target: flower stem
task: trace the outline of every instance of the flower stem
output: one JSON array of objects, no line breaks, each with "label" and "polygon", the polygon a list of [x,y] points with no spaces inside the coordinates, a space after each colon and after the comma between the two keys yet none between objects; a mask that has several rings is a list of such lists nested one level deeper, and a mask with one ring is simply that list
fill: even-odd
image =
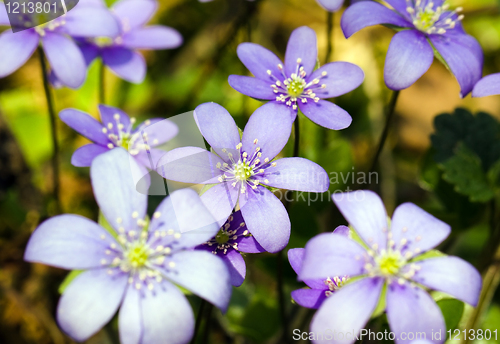
[{"label": "flower stem", "polygon": [[333,52],[334,38],[333,32],[334,26],[334,13],[332,12],[327,12],[327,50],[324,64],[328,63],[330,60],[331,56]]},{"label": "flower stem", "polygon": [[395,110],[400,91],[393,91],[391,99],[389,105],[387,109],[386,122],[378,145],[377,150],[374,156],[369,172],[374,172],[378,161],[386,141],[389,132],[389,128],[392,122],[395,112]]},{"label": "flower stem", "polygon": [[101,60],[101,63],[99,67],[99,104],[106,104],[105,101],[105,66],[104,61]]},{"label": "flower stem", "polygon": [[204,309],[205,309],[207,305],[207,301],[206,301],[203,299],[201,299],[200,307],[199,308],[196,319],[194,333],[191,342],[191,344],[195,344],[198,332],[199,332],[201,326],[202,318],[203,320]]},{"label": "flower stem", "polygon": [[[278,252],[276,257],[277,269],[277,287],[279,307],[280,314],[282,321],[283,330],[282,341],[284,343],[289,343],[289,333],[288,318],[286,312],[286,302],[284,290],[283,273],[283,250]],[[299,115],[298,114],[294,122],[294,129],[295,133],[294,144],[293,157],[299,157],[300,135]],[[287,201],[287,197],[285,200],[284,205],[287,211],[288,211],[291,203]]]},{"label": "flower stem", "polygon": [[38,51],[44,88],[47,104],[50,122],[53,151],[52,155],[53,183],[53,195],[56,205],[56,211],[58,214],[62,212],[62,209],[59,195],[60,187],[59,155],[59,151],[56,121],[56,117],[53,100],[51,95],[48,77],[48,70],[43,50],[39,46]]}]

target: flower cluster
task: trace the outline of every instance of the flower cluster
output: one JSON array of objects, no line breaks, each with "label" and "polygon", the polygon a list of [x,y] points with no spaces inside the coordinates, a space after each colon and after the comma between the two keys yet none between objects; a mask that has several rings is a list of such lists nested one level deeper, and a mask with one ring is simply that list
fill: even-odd
[{"label": "flower cluster", "polygon": [[[80,0],[76,6],[64,15],[40,26],[14,33],[10,29],[0,35],[0,77],[5,77],[19,68],[29,59],[40,43],[51,66],[51,82],[56,86],[66,86],[72,88],[78,88],[85,82],[87,67],[98,55],[115,74],[124,79],[138,84],[145,78],[146,66],[143,56],[135,50],[144,49],[170,49],[178,47],[182,42],[182,38],[178,32],[171,28],[157,25],[144,27],[157,9],[157,2],[153,0],[120,0],[109,10],[102,0]],[[5,4],[0,1],[0,25],[9,25]],[[12,24],[21,26],[33,20],[32,15],[26,14],[19,23]]]},{"label": "flower cluster", "polygon": [[[91,187],[103,218],[97,223],[76,215],[60,215],[42,222],[30,237],[25,254],[25,260],[81,272],[66,286],[57,309],[58,324],[74,340],[85,341],[111,320],[117,311],[121,343],[188,343],[195,328],[192,308],[178,285],[226,311],[233,286],[238,287],[246,280],[245,253],[280,252],[289,244],[291,224],[287,209],[274,192],[278,189],[322,193],[329,189],[329,175],[318,163],[299,157],[279,157],[288,141],[299,111],[320,126],[335,130],[347,128],[353,120],[347,112],[329,100],[360,87],[365,75],[359,66],[345,62],[332,62],[316,68],[318,56],[316,32],[305,26],[292,31],[283,63],[274,53],[255,43],[241,43],[236,54],[253,76],[229,75],[228,84],[244,95],[269,102],[256,109],[241,132],[228,110],[216,103],[203,103],[194,110],[194,120],[210,148],[182,147],[166,152],[158,147],[176,136],[180,129],[170,120],[155,118],[135,126],[136,120],[117,108],[99,105],[100,121],[74,108],[60,111],[59,119],[92,142],[74,151],[71,161],[74,166],[90,168]],[[311,332],[322,333],[330,329],[359,332],[367,323],[378,304],[384,309],[393,333],[423,332],[431,339],[431,332],[447,329],[442,313],[426,289],[442,291],[475,307],[483,284],[477,270],[464,260],[442,254],[425,255],[450,235],[451,227],[411,203],[400,204],[389,221],[382,200],[372,191],[349,192],[331,197],[351,227],[338,226],[333,233],[323,233],[311,239],[305,247],[288,250],[289,263],[306,286],[291,293],[296,304],[318,310],[311,323]],[[142,82],[147,71],[139,49],[170,49],[182,44],[182,36],[173,29],[161,26],[145,26],[158,7],[154,0],[121,0],[109,10],[101,0],[83,0],[67,14],[39,27],[14,34],[10,31],[0,34],[0,78],[10,74],[26,62],[41,42],[51,68],[53,82],[76,88],[84,82],[87,66],[98,57],[119,77],[132,82]],[[500,74],[481,79],[483,56],[478,43],[462,29],[460,10],[452,10],[441,0],[386,0],[387,6],[371,1],[361,1],[347,8],[342,18],[342,28],[347,38],[367,25],[390,24],[400,29],[391,42],[386,60],[385,81],[391,90],[408,88],[428,70],[434,58],[433,46],[457,78],[464,95],[483,96],[500,93]],[[171,192],[153,212],[147,213],[147,195],[137,191],[134,176],[150,168],[170,181],[204,185],[201,195],[189,188]],[[343,4],[343,0],[317,0],[326,10],[337,11]],[[0,3],[0,24],[8,24],[4,3]]]},{"label": "flower cluster", "polygon": [[[440,309],[432,298],[422,287],[444,292],[462,301],[475,306],[478,301],[482,283],[480,274],[473,266],[460,258],[442,255],[437,257],[427,258],[422,255],[442,242],[450,234],[450,227],[413,204],[407,203],[401,205],[395,210],[390,224],[382,202],[375,193],[368,191],[358,191],[349,193],[333,195],[333,200],[346,219],[355,230],[361,239],[361,244],[341,234],[320,234],[309,241],[306,245],[302,265],[298,275],[300,280],[306,281],[318,279],[326,279],[332,276],[347,276],[352,279],[337,290],[321,304],[311,323],[311,332],[324,333],[328,329],[335,328],[337,332],[348,331],[359,332],[365,325],[379,302],[383,288],[386,287],[385,308],[391,331],[396,334],[397,343],[403,343],[401,333],[418,332],[425,333],[427,338],[432,338],[432,332],[446,332],[445,322]],[[355,340],[351,338],[343,343],[351,343]]]}]

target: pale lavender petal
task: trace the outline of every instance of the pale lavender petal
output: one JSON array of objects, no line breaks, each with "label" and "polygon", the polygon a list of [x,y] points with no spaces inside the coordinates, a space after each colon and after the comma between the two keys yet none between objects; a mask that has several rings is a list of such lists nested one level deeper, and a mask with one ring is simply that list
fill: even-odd
[{"label": "pale lavender petal", "polygon": [[162,144],[169,141],[173,138],[178,134],[179,130],[178,126],[173,122],[167,119],[158,118],[154,118],[146,121],[137,128],[133,133],[138,133],[141,135],[146,134],[148,138],[148,145],[154,147]]},{"label": "pale lavender petal", "polygon": [[326,10],[331,12],[335,12],[339,10],[342,6],[344,2],[344,0],[317,0],[318,3]]},{"label": "pale lavender petal", "polygon": [[388,286],[386,300],[387,305],[386,311],[389,324],[391,330],[395,335],[397,344],[409,343],[413,340],[408,339],[404,340],[400,337],[408,338],[408,336],[401,336],[402,333],[420,333],[430,340],[434,343],[439,344],[443,342],[443,340],[432,339],[432,333],[440,332],[446,335],[446,326],[440,309],[432,298],[427,292],[420,288],[415,286],[411,286],[407,283],[401,286],[398,282],[393,282]]},{"label": "pale lavender petal", "polygon": [[251,156],[255,151],[259,147],[262,154],[262,162],[266,157],[270,160],[279,154],[289,140],[292,124],[291,117],[292,117],[290,108],[276,103],[270,102],[260,107],[252,114],[245,127],[242,138],[242,151],[246,152]]},{"label": "pale lavender petal", "polygon": [[175,263],[175,268],[170,267],[161,269],[165,277],[171,281],[187,289],[202,298],[213,304],[225,312],[229,303],[232,289],[229,272],[224,261],[217,256],[204,250],[196,250],[192,251],[182,251],[174,254],[170,260]]},{"label": "pale lavender petal", "polygon": [[158,173],[166,179],[185,183],[204,184],[210,184],[219,183],[218,179],[222,174],[221,170],[216,167],[217,163],[221,164],[226,163],[214,154],[204,149],[197,147],[180,147],[165,153],[158,162],[156,169]]},{"label": "pale lavender petal", "polygon": [[110,258],[105,253],[106,249],[115,241],[111,235],[102,227],[84,217],[76,215],[60,215],[49,219],[43,222],[32,234],[26,248],[24,258],[27,261],[41,263],[65,269],[83,269],[98,268],[103,266],[103,262]]},{"label": "pale lavender petal", "polygon": [[344,237],[349,237],[350,231],[349,227],[342,225],[340,226],[338,226],[333,232],[334,234],[338,234],[346,236]]},{"label": "pale lavender petal", "polygon": [[313,90],[319,98],[330,98],[339,96],[350,92],[360,86],[364,79],[364,73],[362,69],[356,65],[346,62],[332,62],[324,65],[312,73],[308,80],[313,80],[316,78],[320,79],[319,85],[326,85],[326,88],[321,89],[321,88]]},{"label": "pale lavender petal", "polygon": [[2,2],[0,2],[0,26],[10,26],[10,22],[8,17],[6,8],[4,3]]},{"label": "pale lavender petal", "polygon": [[325,290],[315,289],[299,289],[291,292],[291,296],[294,301],[299,305],[303,307],[315,309],[319,308],[326,298]]},{"label": "pale lavender petal", "polygon": [[267,251],[273,253],[280,251],[288,244],[291,226],[287,211],[279,199],[272,193],[264,187],[259,186],[256,190],[250,189],[246,193],[241,195],[239,202],[243,216],[248,229],[263,248]]},{"label": "pale lavender petal", "polygon": [[12,33],[12,29],[4,32],[0,36],[0,79],[12,73],[22,66],[31,56],[37,47],[38,46],[39,38],[37,34],[31,30],[27,30],[18,32],[16,34]]},{"label": "pale lavender petal", "polygon": [[127,289],[121,306],[119,312],[118,322],[120,341],[121,344],[140,344],[143,329],[142,328],[141,303],[141,298],[140,291],[136,289],[133,284],[129,284]]},{"label": "pale lavender petal", "polygon": [[107,152],[110,148],[96,144],[87,144],[77,149],[73,154],[71,158],[71,162],[73,166],[80,167],[87,167],[91,166],[93,159],[99,155]]},{"label": "pale lavender petal", "polygon": [[481,275],[471,264],[457,257],[448,256],[428,259],[416,262],[415,264],[420,267],[412,279],[415,281],[432,289],[444,292],[460,300],[468,303],[475,307],[477,303],[481,291],[482,283]]},{"label": "pale lavender petal", "polygon": [[[172,245],[174,251],[188,248],[192,248],[209,240],[216,235],[220,227],[216,224],[214,219],[211,214],[203,204],[197,193],[191,189],[182,189],[174,192],[168,197],[162,201],[156,210],[148,230],[152,233],[156,231],[166,231],[172,229],[180,235]],[[150,240],[155,240],[153,235]]]},{"label": "pale lavender petal", "polygon": [[59,301],[57,309],[57,320],[59,325],[66,334],[78,341],[84,341],[94,334],[106,324],[113,316],[117,310],[122,300],[127,284],[128,275],[122,273],[111,275],[107,274],[107,269],[98,269],[84,272],[76,277],[65,290]]},{"label": "pale lavender petal", "polygon": [[183,41],[182,37],[178,31],[169,27],[157,25],[153,26],[149,26],[144,28],[133,30],[122,37],[122,45],[130,49],[158,50],[163,49],[173,49],[179,47]]},{"label": "pale lavender petal", "polygon": [[194,317],[191,306],[182,292],[175,286],[167,281],[163,281],[160,285],[155,285],[153,291],[145,290],[141,296],[140,303],[143,322],[143,331],[141,343],[156,344],[161,344],[165,343],[168,337],[168,343],[176,343],[174,344],[187,343],[192,338],[194,330]]},{"label": "pale lavender petal", "polygon": [[119,77],[133,83],[140,83],[144,80],[146,73],[146,63],[143,56],[139,53],[123,47],[113,47],[109,48],[102,49],[102,57],[105,64]]},{"label": "pale lavender petal", "polygon": [[[109,106],[103,105],[102,104],[98,106],[101,119],[102,123],[107,129],[107,131],[113,133],[118,136],[120,132],[118,129],[118,125],[122,124],[125,129],[131,126],[130,118],[125,112],[117,108]],[[114,117],[118,114],[118,118]]]},{"label": "pale lavender petal", "polygon": [[326,128],[334,130],[340,130],[349,127],[352,121],[351,116],[343,109],[331,102],[323,100],[316,102],[310,100],[306,103],[298,102],[300,110],[302,111],[304,115],[317,124]]},{"label": "pale lavender petal", "polygon": [[295,158],[283,158],[275,161],[276,165],[265,170],[265,174],[264,176],[266,185],[278,188],[308,192],[327,192],[329,185],[329,177],[325,170],[317,164],[307,159],[297,157]]},{"label": "pale lavender petal", "polygon": [[137,28],[146,24],[150,20],[157,8],[157,2],[153,0],[123,0],[115,3],[112,8],[112,12],[119,17],[122,25],[122,29],[126,32]]},{"label": "pale lavender petal", "polygon": [[305,248],[305,254],[302,267],[299,274],[299,280],[323,279],[346,275],[352,277],[364,274],[365,272],[364,266],[366,263],[363,257],[367,255],[364,248],[354,241],[340,234],[324,233],[316,236],[309,241]]},{"label": "pale lavender petal", "polygon": [[245,278],[246,272],[246,267],[244,259],[238,251],[230,249],[226,254],[222,254],[218,255],[225,263],[229,271],[231,284],[236,287],[241,286]]},{"label": "pale lavender petal", "polygon": [[474,37],[463,34],[449,34],[447,35],[431,35],[430,39],[435,48],[446,62],[459,83],[461,88],[461,96],[464,97],[471,92],[474,86],[482,78],[483,60],[483,53],[480,45]]},{"label": "pale lavender petal", "polygon": [[276,99],[276,95],[271,87],[272,81],[267,81],[252,77],[236,75],[229,75],[228,81],[231,87],[237,91],[243,94],[251,97],[257,99],[268,100],[272,100]]},{"label": "pale lavender petal", "polygon": [[232,212],[238,200],[239,189],[233,187],[228,183],[221,183],[217,184],[210,188],[201,195],[201,198],[204,204],[216,220],[221,227],[226,221],[229,216]]},{"label": "pale lavender petal", "polygon": [[[343,287],[325,300],[311,321],[310,331],[319,334],[324,334],[336,332],[350,333],[357,335],[365,325],[369,319],[376,306],[380,296],[384,280],[381,278],[364,278],[364,279],[354,282]],[[354,342],[353,336],[338,336],[334,344],[350,344]],[[321,340],[315,340],[314,343],[321,344],[329,344],[333,341],[326,339],[324,335]]]},{"label": "pale lavender petal", "polygon": [[266,252],[266,251],[256,240],[253,236],[248,236],[250,237],[241,237],[238,241],[238,251],[246,253],[259,253]]},{"label": "pale lavender petal", "polygon": [[393,38],[390,44],[385,63],[384,74],[384,78],[387,86],[393,90],[401,90],[409,87],[419,79],[430,67],[434,59],[434,52],[425,35],[417,30],[404,30],[397,33]]},{"label": "pale lavender petal", "polygon": [[78,6],[67,13],[65,17],[66,24],[61,28],[64,32],[73,37],[117,37],[120,33],[120,26],[114,15],[106,8],[98,6]]},{"label": "pale lavender petal", "polygon": [[396,12],[379,3],[371,1],[363,1],[356,3],[347,8],[342,17],[341,24],[342,29],[346,38],[348,38],[360,30],[366,27],[381,24],[388,24],[403,27],[413,27],[413,25]]},{"label": "pale lavender petal", "polygon": [[368,246],[372,247],[376,245],[376,250],[385,249],[387,242],[387,237],[383,230],[388,231],[388,226],[387,215],[383,203],[378,195],[371,191],[357,190],[359,191],[344,193],[336,193],[331,197],[344,217]]},{"label": "pale lavender petal", "polygon": [[298,72],[298,66],[303,66],[306,75],[310,75],[313,71],[318,58],[316,34],[314,30],[306,26],[302,26],[293,31],[289,39],[287,46],[285,58],[285,71],[287,76]]},{"label": "pale lavender petal", "polygon": [[236,149],[236,147],[240,142],[240,137],[238,129],[234,120],[227,110],[221,106],[215,103],[205,103],[196,107],[194,114],[195,120],[202,134],[211,147],[215,149]]},{"label": "pale lavender petal", "polygon": [[426,212],[417,206],[411,203],[404,203],[397,207],[393,215],[391,225],[392,239],[405,256],[412,257],[431,249],[435,247],[443,241],[450,234],[451,230],[450,226]]},{"label": "pale lavender petal", "polygon": [[100,155],[93,160],[90,171],[92,185],[95,197],[101,211],[112,227],[117,230],[122,227],[125,231],[138,230],[142,229],[137,223],[137,219],[144,219],[146,214],[147,202],[147,195],[137,191],[133,176],[141,173],[139,167],[133,158],[122,148],[115,148],[106,153]]},{"label": "pale lavender petal", "polygon": [[500,94],[500,73],[489,75],[483,78],[478,82],[476,84],[472,92],[472,97],[483,97]]},{"label": "pale lavender petal", "polygon": [[58,79],[65,85],[71,88],[77,88],[81,86],[85,80],[87,71],[85,61],[81,52],[77,45],[69,38],[60,34],[47,32],[42,38],[43,48],[52,70]]},{"label": "pale lavender petal", "polygon": [[237,49],[237,54],[240,60],[255,77],[268,82],[275,83],[275,81],[268,73],[270,70],[272,75],[282,81],[284,80],[282,73],[278,67],[278,65],[282,65],[281,60],[271,51],[255,43],[241,43]]},{"label": "pale lavender petal", "polygon": [[[298,276],[302,268],[305,252],[305,248],[297,248],[295,249],[290,249],[288,252],[288,257],[290,264]],[[321,278],[319,279],[304,280],[304,283],[313,289],[328,290],[328,288],[325,283],[324,283],[326,279]]]},{"label": "pale lavender petal", "polygon": [[79,110],[73,109],[64,109],[59,114],[60,119],[71,128],[90,140],[101,145],[106,146],[110,141],[107,135],[103,131],[104,126],[90,115]]}]

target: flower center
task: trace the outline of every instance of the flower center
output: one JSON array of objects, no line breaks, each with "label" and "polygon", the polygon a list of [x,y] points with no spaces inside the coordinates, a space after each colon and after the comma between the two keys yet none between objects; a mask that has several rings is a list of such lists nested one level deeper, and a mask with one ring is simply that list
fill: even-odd
[{"label": "flower center", "polygon": [[327,72],[323,71],[319,77],[311,80],[304,69],[301,58],[298,58],[296,71],[289,76],[285,75],[282,64],[278,64],[278,69],[281,73],[280,79],[274,75],[273,75],[271,70],[266,71],[274,83],[270,86],[277,95],[275,100],[282,102],[296,110],[298,100],[305,104],[310,99],[317,103],[320,99],[316,94],[319,90],[327,88],[326,84],[320,84],[320,80],[326,76]]},{"label": "flower center", "polygon": [[325,291],[326,298],[327,297],[331,296],[334,292],[342,288],[349,279],[348,275],[341,278],[337,276],[335,276],[332,281],[332,278],[328,278],[323,282],[328,286],[329,290]]},{"label": "flower center", "polygon": [[114,42],[112,38],[108,37],[97,37],[92,39],[92,42],[99,47],[108,47],[112,45],[113,45]]},{"label": "flower center", "polygon": [[227,232],[223,229],[221,229],[216,236],[215,239],[217,243],[217,244],[221,245],[226,243],[229,241],[230,237],[229,233]]},{"label": "flower center", "polygon": [[149,257],[148,250],[148,249],[145,245],[140,242],[134,242],[127,252],[125,252],[125,256],[130,264],[133,268],[140,268],[144,266],[147,262]]},{"label": "flower center", "polygon": [[289,83],[287,87],[287,91],[290,96],[296,98],[300,96],[304,91],[304,87],[306,86],[306,82],[301,78],[297,77]]},{"label": "flower center", "polygon": [[376,262],[378,266],[380,273],[385,276],[393,276],[397,274],[400,270],[406,263],[405,259],[401,255],[399,251],[386,251],[382,252],[380,256],[376,257]]},{"label": "flower center", "polygon": [[250,166],[248,161],[239,161],[235,166],[233,172],[236,179],[240,181],[245,181],[250,178],[253,174],[253,170]]},{"label": "flower center", "polygon": [[415,28],[422,32],[429,34],[445,34],[449,30],[454,29],[458,21],[463,20],[464,16],[462,15],[457,15],[463,8],[458,8],[453,11],[448,11],[449,4],[445,4],[435,7],[435,3],[431,1],[427,2],[424,7],[423,0],[406,0],[407,6],[407,11],[411,18]]},{"label": "flower center", "polygon": [[227,155],[227,159],[230,161],[231,165],[225,162],[222,165],[220,162],[215,165],[223,174],[218,178],[219,182],[230,182],[233,187],[239,187],[241,193],[246,193],[246,185],[253,189],[263,182],[266,184],[269,182],[265,177],[265,171],[267,168],[276,166],[276,162],[270,162],[270,158],[265,158],[261,162],[262,153],[257,145],[259,139],[255,139],[253,143],[255,147],[254,152],[251,156],[246,152],[241,150],[242,148],[242,143],[236,144],[237,156],[240,156],[236,161],[233,155],[234,154],[225,149],[220,150]]}]

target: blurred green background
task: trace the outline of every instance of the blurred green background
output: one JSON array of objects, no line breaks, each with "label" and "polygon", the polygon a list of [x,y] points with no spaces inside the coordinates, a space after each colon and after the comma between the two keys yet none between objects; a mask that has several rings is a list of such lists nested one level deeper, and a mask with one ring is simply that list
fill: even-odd
[{"label": "blurred green background", "polygon": [[[440,247],[445,253],[461,256],[485,272],[490,262],[484,262],[481,253],[491,251],[498,214],[494,211],[498,192],[498,169],[495,158],[488,167],[481,154],[488,149],[498,158],[500,96],[481,99],[460,98],[458,83],[442,64],[436,60],[430,70],[414,85],[401,93],[397,108],[397,115],[380,162],[378,191],[384,199],[389,215],[399,203],[411,201],[452,225],[454,234]],[[229,74],[248,74],[236,55],[236,45],[249,40],[267,47],[283,58],[288,38],[293,29],[303,25],[312,27],[318,35],[319,61],[324,64],[327,45],[327,13],[313,0],[216,0],[206,4],[193,0],[161,0],[159,10],[151,23],[159,23],[176,28],[184,36],[184,43],[178,50],[145,52],[149,67],[146,79],[141,85],[130,84],[117,78],[110,72],[106,73],[107,104],[119,107],[140,120],[152,117],[168,117],[192,110],[202,102],[216,102],[228,109],[242,128],[250,115],[262,103],[235,92],[226,81]],[[73,343],[58,328],[54,318],[59,286],[68,272],[41,265],[23,263],[24,248],[31,233],[41,221],[54,214],[55,206],[51,200],[51,146],[49,124],[38,59],[35,55],[25,66],[0,82],[0,343]],[[333,53],[331,61],[348,61],[360,66],[367,75],[364,84],[356,90],[333,101],[353,115],[353,125],[339,132],[324,130],[301,115],[300,155],[319,163],[329,173],[350,173],[367,170],[384,122],[384,108],[391,95],[383,83],[384,59],[393,31],[381,26],[366,29],[346,40],[340,31],[341,12],[334,14]],[[207,336],[209,343],[279,343],[282,337],[276,290],[276,260],[274,254],[247,255],[247,279],[240,288],[234,288],[229,311],[224,316],[214,309]],[[61,195],[64,212],[80,214],[96,220],[98,212],[89,181],[89,168],[75,168],[70,163],[72,152],[88,142],[59,121],[58,126],[61,148]],[[500,25],[498,0],[452,0],[452,7],[464,6],[464,26],[482,45],[485,55],[485,74],[500,72]],[[327,196],[313,202],[295,201],[290,208],[292,234],[288,248],[303,247],[308,240],[318,233],[332,230],[345,222]],[[500,331],[500,294],[496,292],[479,313],[447,298],[440,302],[450,329],[466,325],[470,314],[477,315],[476,327]],[[99,61],[90,66],[86,83],[80,90],[61,89],[54,91],[57,111],[71,107],[90,113],[97,118]],[[306,330],[313,312],[292,303],[288,292],[302,287],[288,263],[284,262],[287,305],[291,328]],[[88,343],[116,343],[116,320],[90,339]],[[434,118],[441,113],[453,113],[457,107],[467,108],[472,114],[482,110],[492,116],[474,117],[462,111],[437,123],[438,131],[434,127]],[[339,183],[331,185],[330,192],[359,186],[338,179]],[[371,329],[385,329],[387,325],[383,315],[368,324]],[[500,276],[496,260],[486,274],[494,283]],[[465,124],[454,140],[446,132]],[[447,156],[439,155],[451,139],[453,148]],[[290,156],[293,144],[292,139],[282,154]],[[190,297],[196,312],[199,302],[198,298]],[[151,196],[150,203],[155,204],[162,200]],[[466,126],[463,118],[469,118],[471,124]]]}]

